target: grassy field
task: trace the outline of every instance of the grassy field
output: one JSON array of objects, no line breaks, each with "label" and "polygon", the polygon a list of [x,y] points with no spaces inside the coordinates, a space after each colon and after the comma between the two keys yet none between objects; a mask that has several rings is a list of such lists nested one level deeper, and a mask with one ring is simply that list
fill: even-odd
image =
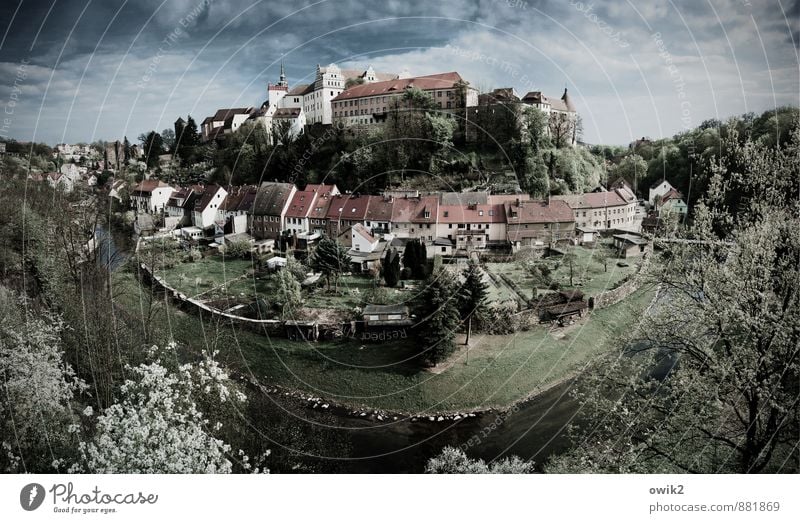
[{"label": "grassy field", "polygon": [[[352,339],[322,343],[291,342],[283,338],[270,338],[225,323],[219,324],[165,305],[153,321],[163,343],[172,338],[187,347],[190,354],[205,349],[218,349],[221,362],[242,373],[252,376],[267,385],[273,384],[300,390],[345,404],[415,413],[460,410],[507,405],[555,382],[582,368],[595,356],[618,346],[617,337],[634,326],[653,295],[653,291],[639,291],[620,304],[593,313],[586,323],[564,330],[550,332],[542,327],[512,336],[474,336],[467,366],[462,352],[451,367],[439,374],[420,370],[411,358],[418,345],[409,333],[406,338],[378,343],[367,343]],[[144,291],[130,274],[118,273],[115,277],[115,296],[127,319],[135,329]]]},{"label": "grassy field", "polygon": [[[615,287],[625,278],[636,271],[639,260],[626,260],[628,267],[617,267],[617,262],[622,260],[609,260],[606,272],[601,261],[594,257],[591,249],[576,246],[573,250],[577,259],[573,267],[573,279],[574,287],[591,296]],[[535,281],[528,271],[515,262],[508,263],[487,263],[488,269],[497,275],[504,274],[519,285],[526,296],[530,297],[533,291]],[[561,260],[560,256],[551,256],[540,260],[552,268],[551,278],[560,284],[562,288],[569,288],[569,266]]]},{"label": "grassy field", "polygon": [[[221,256],[215,255],[193,262],[180,263],[169,269],[159,271],[158,275],[163,278],[173,287],[190,296],[196,296],[221,287],[224,283],[228,283],[228,292],[238,293],[249,287],[251,295],[253,291],[253,278],[242,278],[253,273],[253,263],[249,260],[224,258]],[[245,283],[234,285],[240,279]]]}]

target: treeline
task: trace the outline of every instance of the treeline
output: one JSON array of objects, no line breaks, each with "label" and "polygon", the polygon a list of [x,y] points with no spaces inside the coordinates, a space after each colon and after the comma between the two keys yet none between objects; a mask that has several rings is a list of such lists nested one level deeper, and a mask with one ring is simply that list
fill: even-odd
[{"label": "treeline", "polygon": [[758,146],[767,148],[786,147],[800,118],[800,112],[797,107],[780,107],[757,115],[749,113],[727,121],[713,120],[704,121],[695,129],[661,140],[637,142],[630,149],[604,146],[592,146],[591,153],[609,161],[608,182],[620,176],[626,179],[646,199],[649,187],[660,180],[665,179],[682,192],[692,207],[707,191],[711,173],[709,167],[715,159],[727,155],[726,140],[735,131],[738,144],[750,142]]}]

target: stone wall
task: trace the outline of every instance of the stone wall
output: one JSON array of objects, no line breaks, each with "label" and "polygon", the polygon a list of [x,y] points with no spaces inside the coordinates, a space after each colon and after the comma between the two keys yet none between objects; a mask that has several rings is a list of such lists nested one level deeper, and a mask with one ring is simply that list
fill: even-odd
[{"label": "stone wall", "polygon": [[141,279],[147,283],[153,282],[154,292],[162,293],[171,303],[187,313],[197,314],[202,318],[208,318],[221,319],[234,324],[239,325],[257,333],[269,335],[285,336],[286,332],[282,321],[266,319],[264,320],[248,318],[223,312],[208,306],[199,301],[188,297],[170,286],[165,280],[152,274],[147,265],[141,262],[139,274]]},{"label": "stone wall", "polygon": [[615,304],[621,301],[634,292],[640,287],[643,274],[649,262],[649,257],[645,257],[637,272],[629,276],[629,278],[616,288],[603,292],[589,298],[589,306],[593,309],[601,309]]}]

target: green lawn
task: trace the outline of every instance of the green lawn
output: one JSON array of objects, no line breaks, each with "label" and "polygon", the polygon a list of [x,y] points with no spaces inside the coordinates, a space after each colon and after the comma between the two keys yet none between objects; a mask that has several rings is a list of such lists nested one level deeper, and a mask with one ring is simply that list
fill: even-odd
[{"label": "green lawn", "polygon": [[[227,324],[219,324],[167,305],[154,320],[162,340],[175,339],[195,352],[205,348],[216,348],[223,363],[268,385],[272,384],[297,389],[345,404],[408,412],[460,410],[509,404],[578,370],[595,356],[618,346],[617,335],[635,326],[653,291],[639,291],[620,304],[595,312],[586,324],[553,335],[542,327],[512,336],[474,336],[469,365],[464,365],[463,352],[452,366],[440,374],[422,371],[409,359],[418,346],[412,337],[392,341],[367,343],[356,340],[317,343],[291,342],[283,338],[270,338]],[[115,277],[115,297],[135,329],[139,317],[143,290],[129,273],[117,273]]]},{"label": "green lawn", "polygon": [[220,288],[225,282],[238,293],[249,286],[249,294],[253,295],[253,277],[246,278],[242,281],[247,283],[232,285],[244,276],[252,274],[254,268],[251,260],[225,258],[216,255],[203,258],[197,261],[180,263],[169,269],[159,271],[158,275],[166,280],[170,285],[188,296],[196,296]]},{"label": "green lawn", "polygon": [[[581,247],[576,247],[571,250],[576,254],[577,259],[573,267],[573,279],[574,287],[591,296],[615,287],[625,278],[636,271],[639,260],[624,260],[628,267],[619,267],[616,259],[609,260],[606,271],[601,261],[594,257],[592,249]],[[488,269],[497,275],[504,274],[519,285],[526,296],[531,296],[534,287],[535,281],[528,271],[515,262],[508,263],[487,263]],[[550,256],[540,260],[552,268],[551,278],[559,283],[562,288],[569,288],[569,266],[561,260],[561,256]]]}]

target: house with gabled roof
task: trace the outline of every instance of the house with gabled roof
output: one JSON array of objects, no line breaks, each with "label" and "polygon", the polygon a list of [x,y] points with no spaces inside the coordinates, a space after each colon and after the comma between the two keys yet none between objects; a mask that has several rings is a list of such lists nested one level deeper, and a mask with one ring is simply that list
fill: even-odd
[{"label": "house with gabled roof", "polygon": [[197,188],[189,187],[187,188],[178,188],[173,190],[165,206],[165,226],[168,228],[183,227],[192,223],[192,217],[196,201],[202,193],[205,188]]},{"label": "house with gabled roof", "polygon": [[294,233],[303,233],[309,231],[309,215],[314,208],[314,204],[317,196],[316,192],[312,190],[297,190],[294,194],[290,202],[285,215],[285,230]]},{"label": "house with gabled roof", "polygon": [[662,197],[669,192],[676,189],[665,179],[656,182],[650,187],[648,195],[648,201],[650,205],[655,205],[656,197]]},{"label": "house with gabled roof", "polygon": [[520,199],[505,203],[506,231],[508,241],[515,247],[540,246],[548,246],[560,241],[573,239],[575,232],[575,222],[572,210],[566,202],[554,199],[546,200],[531,200]]},{"label": "house with gabled roof", "polygon": [[364,224],[371,233],[377,235],[387,234],[391,232],[392,211],[395,199],[390,196],[386,196],[370,195],[369,202],[365,216]]},{"label": "house with gabled roof", "polygon": [[255,110],[253,107],[218,109],[214,115],[207,117],[201,122],[201,133],[203,142],[211,141],[222,135],[234,132],[246,121],[247,121]]},{"label": "house with gabled roof", "polygon": [[171,186],[159,180],[149,179],[151,180],[144,180],[138,184],[132,189],[130,197],[131,201],[131,205],[134,210],[141,213],[156,213],[162,211],[174,190]]},{"label": "house with gabled roof", "polygon": [[684,217],[688,212],[688,206],[684,200],[683,195],[675,189],[672,189],[661,197],[658,207],[659,213],[661,216],[665,217],[671,214],[676,214]]},{"label": "house with gabled roof", "polygon": [[628,191],[618,189],[611,191],[604,191],[570,195],[562,195],[552,196],[551,200],[560,200],[566,202],[573,211],[576,227],[589,227],[597,230],[618,229],[635,229],[636,197]]},{"label": "house with gabled roof", "polygon": [[223,204],[228,193],[223,187],[216,185],[209,185],[205,189],[201,196],[196,200],[192,216],[192,225],[204,230],[214,229],[216,232],[216,226],[219,225],[219,229],[222,229],[224,222],[219,216],[219,211]]},{"label": "house with gabled roof", "polygon": [[456,251],[463,250],[467,252],[484,249],[493,244],[498,245],[506,242],[506,229],[505,212],[503,204],[477,203],[478,199],[474,201],[468,201],[464,204],[440,204],[438,208],[438,218],[436,228],[436,237],[447,238],[453,242]]},{"label": "house with gabled roof", "polygon": [[257,239],[270,239],[277,240],[284,229],[286,213],[293,197],[297,190],[294,184],[277,182],[264,182],[256,193],[252,211],[249,222],[250,234]]},{"label": "house with gabled roof", "polygon": [[364,224],[367,211],[370,201],[370,197],[366,195],[352,194],[347,194],[343,195],[336,195],[331,197],[326,217],[326,231],[328,235],[335,238],[344,233],[355,224],[359,223]]}]

